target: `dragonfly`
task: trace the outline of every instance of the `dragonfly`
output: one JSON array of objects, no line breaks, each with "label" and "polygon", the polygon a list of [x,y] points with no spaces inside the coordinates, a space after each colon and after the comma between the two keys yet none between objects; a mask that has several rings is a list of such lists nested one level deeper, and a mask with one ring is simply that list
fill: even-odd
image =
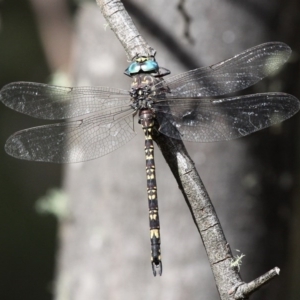
[{"label": "dragonfly", "polygon": [[40,83],[18,82],[7,84],[0,92],[0,100],[7,106],[16,111],[41,119],[58,120],[72,119],[49,125],[40,126],[19,131],[10,136],[5,145],[6,152],[16,158],[32,161],[63,163],[83,162],[103,156],[122,146],[135,136],[134,118],[137,114],[145,136],[145,146],[147,193],[148,197],[151,251],[151,263],[154,276],[162,274],[161,243],[154,156],[153,134],[162,134],[172,138],[195,142],[209,142],[236,139],[270,126],[293,116],[300,109],[300,101],[295,97],[286,93],[276,92],[260,93],[240,96],[228,95],[247,88],[280,69],[290,56],[291,50],[286,44],[279,42],[269,42],[249,49],[231,58],[211,66],[199,68],[174,76],[168,76],[170,71],[159,66],[154,56],[136,56],[124,73],[132,79],[131,90],[125,90],[107,87],[60,87]]}]

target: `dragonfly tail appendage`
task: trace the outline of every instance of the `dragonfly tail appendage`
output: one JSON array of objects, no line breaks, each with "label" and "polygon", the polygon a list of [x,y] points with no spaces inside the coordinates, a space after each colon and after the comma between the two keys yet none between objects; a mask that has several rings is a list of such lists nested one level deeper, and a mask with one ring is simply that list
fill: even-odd
[{"label": "dragonfly tail appendage", "polygon": [[153,275],[156,276],[157,272],[161,277],[162,273],[162,262],[160,261],[159,260],[158,264],[154,264],[156,263],[152,261],[151,263],[152,265]]}]

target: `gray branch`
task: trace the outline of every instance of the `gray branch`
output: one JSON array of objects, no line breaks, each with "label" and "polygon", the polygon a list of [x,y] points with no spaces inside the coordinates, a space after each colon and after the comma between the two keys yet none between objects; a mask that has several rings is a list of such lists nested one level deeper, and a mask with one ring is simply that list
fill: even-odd
[{"label": "gray branch", "polygon": [[234,295],[234,299],[243,299],[247,298],[250,294],[257,290],[263,285],[267,283],[276,276],[278,276],[280,271],[280,270],[277,266],[266,273],[254,280],[248,283],[244,283],[240,285],[233,287],[229,292],[230,295]]},{"label": "gray branch", "polygon": [[[179,187],[183,194],[202,239],[216,282],[219,293],[222,300],[231,299],[246,299],[248,295],[275,276],[274,269],[248,284],[243,283],[239,273],[239,267],[231,265],[234,258],[229,247],[212,203],[196,169],[192,160],[189,156],[182,141],[173,139],[161,134],[157,133],[153,138],[162,152],[164,157],[177,181]],[[114,32],[126,51],[128,57],[131,59],[138,54],[143,56],[152,55],[155,53],[154,49],[148,45],[139,33],[136,28],[121,2],[117,0],[96,0],[109,26]]]},{"label": "gray branch", "polygon": [[128,14],[123,5],[120,1],[116,0],[96,0],[106,21],[107,21],[110,28],[115,34],[123,46],[128,58],[131,60],[138,54],[144,56],[153,56],[155,53],[154,49],[150,47],[139,33],[134,24],[131,18]]}]

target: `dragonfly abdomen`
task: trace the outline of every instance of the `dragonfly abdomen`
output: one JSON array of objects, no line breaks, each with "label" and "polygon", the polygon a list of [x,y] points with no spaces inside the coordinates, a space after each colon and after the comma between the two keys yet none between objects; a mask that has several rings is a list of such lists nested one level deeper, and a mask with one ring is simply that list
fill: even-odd
[{"label": "dragonfly abdomen", "polygon": [[145,134],[145,150],[146,168],[147,188],[149,211],[150,239],[151,241],[151,262],[154,276],[156,276],[157,270],[160,276],[162,273],[161,250],[160,247],[160,227],[158,210],[158,206],[157,191],[155,169],[154,152],[154,148],[152,136],[152,132],[154,127],[154,118],[152,110],[148,109],[141,109],[139,115],[139,119]]}]

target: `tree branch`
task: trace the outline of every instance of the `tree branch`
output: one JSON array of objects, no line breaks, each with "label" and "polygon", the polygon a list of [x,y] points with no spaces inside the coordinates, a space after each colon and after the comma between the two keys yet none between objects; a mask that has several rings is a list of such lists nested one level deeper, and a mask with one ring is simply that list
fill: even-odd
[{"label": "tree branch", "polygon": [[100,8],[103,15],[108,23],[110,28],[115,34],[123,46],[128,58],[131,60],[138,54],[144,56],[153,56],[155,53],[154,49],[150,47],[139,33],[134,24],[131,18],[125,9],[123,4],[118,0],[96,0]]},{"label": "tree branch", "polygon": [[279,275],[280,270],[277,266],[266,273],[254,280],[249,283],[244,283],[240,285],[236,286],[233,287],[229,292],[229,294],[234,296],[234,299],[243,299],[247,298],[250,294],[257,290],[263,285],[267,283],[276,276]]},{"label": "tree branch", "polygon": [[[243,283],[239,274],[239,269],[237,266],[233,267],[232,262],[234,259],[209,196],[203,184],[191,158],[189,156],[182,141],[173,139],[161,134],[157,133],[153,138],[162,152],[164,157],[177,181],[179,187],[183,194],[202,239],[216,282],[219,293],[222,300],[235,298],[240,299],[245,298],[280,272],[276,268],[248,284]],[[138,54],[143,56],[154,55],[155,50],[146,43],[137,30],[121,2],[116,0],[96,0],[103,14],[110,27],[114,32],[126,51],[127,55],[131,59]]]}]

